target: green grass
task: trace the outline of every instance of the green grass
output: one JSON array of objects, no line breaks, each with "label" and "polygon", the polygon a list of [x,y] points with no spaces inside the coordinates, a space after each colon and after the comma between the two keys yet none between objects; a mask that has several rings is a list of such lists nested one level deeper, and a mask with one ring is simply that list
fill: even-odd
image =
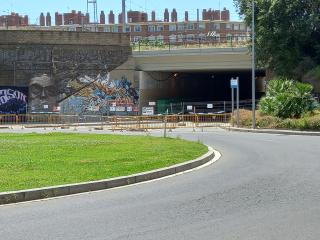
[{"label": "green grass", "polygon": [[128,175],[151,170],[172,165],[197,158],[207,152],[207,147],[199,143],[185,141],[179,139],[138,136],[130,136],[87,134],[65,134],[61,133],[39,134],[0,134],[0,192],[26,189],[104,179],[109,178]]}]

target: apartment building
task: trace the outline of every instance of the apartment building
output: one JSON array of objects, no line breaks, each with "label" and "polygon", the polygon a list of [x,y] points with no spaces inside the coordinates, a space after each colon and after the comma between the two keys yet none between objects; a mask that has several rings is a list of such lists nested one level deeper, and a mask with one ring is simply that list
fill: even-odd
[{"label": "apartment building", "polygon": [[0,16],[0,26],[7,27],[14,27],[25,26],[29,25],[29,19],[27,15],[22,16],[17,13],[14,13],[14,12],[9,15],[4,15]]}]

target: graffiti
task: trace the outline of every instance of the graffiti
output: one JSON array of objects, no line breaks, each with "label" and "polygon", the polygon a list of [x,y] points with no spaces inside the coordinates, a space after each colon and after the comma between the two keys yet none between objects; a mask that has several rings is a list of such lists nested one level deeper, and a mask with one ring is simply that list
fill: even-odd
[{"label": "graffiti", "polygon": [[[139,92],[133,87],[131,82],[124,76],[120,79],[111,79],[110,74],[106,74],[100,74],[94,78],[87,75],[79,77],[78,79],[69,82],[68,87],[74,89],[80,89],[77,93],[64,101],[61,105],[64,113],[87,114],[94,112],[98,112],[101,114],[106,114],[116,112],[126,112],[130,113],[138,111]],[[84,85],[87,87],[82,88],[80,87]]]},{"label": "graffiti", "polygon": [[0,114],[22,114],[26,113],[27,109],[27,101],[28,103],[27,95],[28,89],[26,88],[10,87],[0,87]]},{"label": "graffiti", "polygon": [[40,74],[42,75],[35,76],[31,78],[29,85],[29,94],[30,98],[29,105],[31,109],[31,112],[53,112],[56,107],[57,96],[56,91],[55,83],[53,78],[48,76],[47,74]]}]

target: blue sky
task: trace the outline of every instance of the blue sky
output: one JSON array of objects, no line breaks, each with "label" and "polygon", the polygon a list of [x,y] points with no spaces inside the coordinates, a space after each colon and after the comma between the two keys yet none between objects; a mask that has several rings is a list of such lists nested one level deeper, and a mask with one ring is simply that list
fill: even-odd
[{"label": "blue sky", "polygon": [[[232,0],[197,0],[199,1],[191,0],[126,0],[127,9],[137,10],[141,10],[149,12],[156,10],[158,19],[163,19],[163,10],[168,7],[170,12],[172,8],[177,8],[179,20],[183,17],[185,9],[189,11],[189,18],[196,20],[196,9],[199,8],[201,12],[202,9],[209,8],[217,9],[225,7],[231,11],[231,20],[238,20],[239,18]],[[74,9],[86,12],[86,0],[0,0],[0,15],[8,14],[6,12],[16,12],[22,15],[29,15],[31,24],[38,23],[38,18],[41,12],[51,12],[52,17],[56,11],[63,12],[68,12]],[[106,12],[113,10],[118,14],[121,10],[121,0],[98,0],[98,7],[99,13],[102,9]]]}]

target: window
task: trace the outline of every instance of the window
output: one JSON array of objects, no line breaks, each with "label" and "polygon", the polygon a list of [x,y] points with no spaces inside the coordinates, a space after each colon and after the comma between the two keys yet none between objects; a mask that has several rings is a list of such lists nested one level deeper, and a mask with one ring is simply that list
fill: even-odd
[{"label": "window", "polygon": [[228,40],[226,41],[231,41],[233,36],[232,34],[227,34],[226,39]]},{"label": "window", "polygon": [[202,33],[198,35],[199,39],[201,40],[205,40],[206,39],[206,35]]},{"label": "window", "polygon": [[158,25],[157,27],[157,31],[160,32],[162,32],[164,29],[163,25]]},{"label": "window", "polygon": [[111,26],[105,26],[104,28],[104,32],[111,32],[110,27]]},{"label": "window", "polygon": [[169,27],[169,31],[176,31],[177,29],[177,28],[176,24],[170,24]]},{"label": "window", "polygon": [[184,31],[185,29],[185,28],[184,24],[178,24],[178,31]]},{"label": "window", "polygon": [[177,36],[175,35],[171,35],[169,36],[169,40],[171,43],[175,43],[177,40]]},{"label": "window", "polygon": [[134,30],[136,32],[141,32],[141,25],[135,25]]},{"label": "window", "polygon": [[155,41],[156,40],[155,36],[152,35],[148,37],[148,40],[151,41]]},{"label": "window", "polygon": [[187,29],[190,30],[194,30],[194,24],[193,23],[189,23],[187,26]]},{"label": "window", "polygon": [[156,38],[157,41],[163,42],[164,40],[164,36],[160,35],[159,34]]},{"label": "window", "polygon": [[142,38],[141,36],[134,36],[133,39],[134,42],[138,42],[143,39]]},{"label": "window", "polygon": [[118,32],[118,26],[113,26],[112,31],[113,32]]},{"label": "window", "polygon": [[181,34],[179,35],[178,36],[178,42],[183,42],[184,38],[185,37]]},{"label": "window", "polygon": [[148,26],[148,32],[155,32],[156,28],[157,27],[153,25],[149,25],[151,26]]},{"label": "window", "polygon": [[220,23],[214,23],[214,30],[220,30]]},{"label": "window", "polygon": [[195,34],[188,34],[187,37],[187,41],[191,42],[194,41],[195,36],[193,35]]},{"label": "window", "polygon": [[245,31],[245,24],[240,24],[240,29],[241,31]]},{"label": "window", "polygon": [[239,29],[239,24],[234,24],[233,29],[236,31],[240,30]]},{"label": "window", "polygon": [[199,30],[205,30],[206,28],[206,24],[204,23],[199,23]]},{"label": "window", "polygon": [[229,23],[226,24],[226,29],[231,29],[231,24]]},{"label": "window", "polygon": [[130,26],[126,26],[126,32],[131,32],[131,27]]}]

